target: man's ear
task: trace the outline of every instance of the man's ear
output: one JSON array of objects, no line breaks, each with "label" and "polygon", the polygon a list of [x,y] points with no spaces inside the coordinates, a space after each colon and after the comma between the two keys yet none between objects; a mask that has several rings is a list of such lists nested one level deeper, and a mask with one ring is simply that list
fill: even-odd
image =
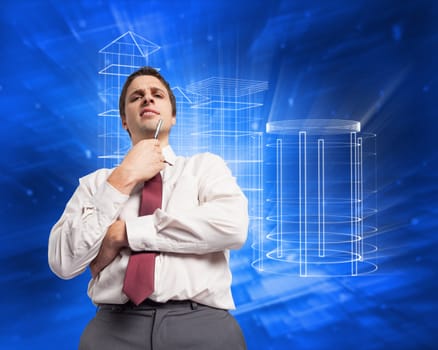
[{"label": "man's ear", "polygon": [[175,125],[176,123],[176,116],[173,116],[171,121],[172,125]]},{"label": "man's ear", "polygon": [[123,115],[121,118],[122,123],[122,127],[126,130],[128,130],[128,127],[126,121],[126,119]]},{"label": "man's ear", "polygon": [[129,130],[128,126],[126,122],[126,118],[125,116],[121,116],[122,125],[123,129],[125,129],[127,132],[129,136],[130,138],[131,136],[131,134]]}]

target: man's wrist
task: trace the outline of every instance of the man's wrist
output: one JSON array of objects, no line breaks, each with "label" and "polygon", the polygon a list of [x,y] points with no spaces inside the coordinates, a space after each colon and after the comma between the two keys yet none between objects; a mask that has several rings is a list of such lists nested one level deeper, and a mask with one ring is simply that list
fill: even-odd
[{"label": "man's wrist", "polygon": [[119,191],[124,194],[130,194],[132,190],[138,182],[134,175],[133,177],[132,172],[128,171],[121,166],[119,166],[110,175],[107,180],[108,183]]},{"label": "man's wrist", "polygon": [[112,250],[119,250],[128,246],[129,244],[127,236],[126,227],[125,221],[121,220],[116,220],[110,227],[108,231],[107,236],[103,242],[103,246],[108,245],[108,248]]}]

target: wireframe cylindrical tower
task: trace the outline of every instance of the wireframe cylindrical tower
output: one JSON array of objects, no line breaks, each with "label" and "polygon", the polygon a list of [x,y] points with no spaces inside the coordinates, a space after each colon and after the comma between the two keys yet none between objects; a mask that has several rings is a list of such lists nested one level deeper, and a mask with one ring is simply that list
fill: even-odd
[{"label": "wireframe cylindrical tower", "polygon": [[375,134],[361,132],[359,122],[349,120],[329,119],[306,119],[304,120],[289,120],[267,123],[267,133],[274,137],[267,145],[268,149],[266,178],[272,191],[268,193],[266,199],[269,209],[266,219],[266,230],[259,239],[260,244],[255,247],[258,252],[258,258],[253,262],[253,266],[260,270],[304,276],[320,276],[324,275],[353,276],[377,270],[376,259],[377,247],[375,241],[377,228],[376,223]]}]

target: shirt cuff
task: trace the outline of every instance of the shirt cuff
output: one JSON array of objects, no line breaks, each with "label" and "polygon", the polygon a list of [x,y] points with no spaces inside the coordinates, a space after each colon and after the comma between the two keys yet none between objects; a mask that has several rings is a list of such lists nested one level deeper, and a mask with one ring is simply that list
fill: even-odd
[{"label": "shirt cuff", "polygon": [[126,228],[127,236],[130,248],[134,251],[157,251],[157,232],[154,221],[154,215],[146,215],[131,219],[126,221]]}]

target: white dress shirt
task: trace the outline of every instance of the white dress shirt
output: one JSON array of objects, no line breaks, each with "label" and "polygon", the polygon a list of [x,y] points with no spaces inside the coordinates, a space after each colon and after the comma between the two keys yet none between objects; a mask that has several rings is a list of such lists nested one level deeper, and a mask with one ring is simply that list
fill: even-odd
[{"label": "white dress shirt", "polygon": [[123,249],[118,256],[89,283],[88,294],[95,304],[110,303],[119,305],[129,300],[122,290],[125,273],[131,251],[158,251],[155,269],[155,290],[150,299],[160,302],[188,299],[217,308],[230,309],[235,308],[231,292],[231,273],[229,267],[229,249],[239,249],[246,240],[248,224],[247,201],[227,166],[221,158],[210,153],[203,153],[188,158],[175,156],[171,146],[163,148],[164,157],[168,163],[162,172],[163,182],[162,209],[157,209],[152,215],[138,216],[142,184],[138,184],[130,196],[119,192],[106,181],[113,169],[101,169],[80,179],[80,184],[67,204],[63,214],[50,233],[48,255],[50,268],[58,276],[67,280],[82,273],[96,256],[109,226],[118,219],[125,220],[130,249]]}]

